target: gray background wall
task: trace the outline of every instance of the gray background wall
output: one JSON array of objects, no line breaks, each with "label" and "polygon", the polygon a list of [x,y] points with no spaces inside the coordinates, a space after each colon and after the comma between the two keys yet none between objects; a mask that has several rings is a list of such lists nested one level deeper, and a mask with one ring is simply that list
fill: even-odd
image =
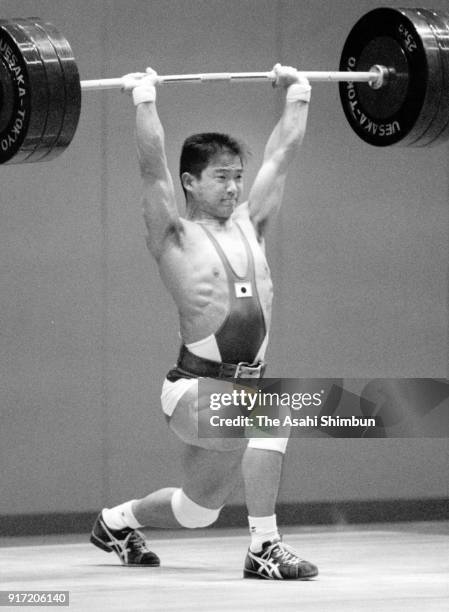
[{"label": "gray background wall", "polygon": [[[160,384],[178,351],[177,316],[147,252],[139,203],[140,185],[134,150],[132,102],[119,92],[83,94],[82,115],[75,139],[62,157],[48,164],[2,166],[0,200],[1,331],[0,514],[94,510],[179,481],[179,443],[167,430],[159,405]],[[269,237],[269,254],[276,286],[274,325],[269,358],[271,376],[312,377],[446,377],[448,373],[448,145],[432,149],[376,149],[360,141],[348,127],[339,103],[337,86],[314,84],[308,131],[301,154],[291,171],[283,210]],[[83,78],[113,77],[151,65],[161,73],[209,71],[267,70],[277,61],[316,70],[336,69],[343,42],[356,19],[378,4],[370,1],[218,0],[76,0],[3,0],[2,17],[38,15],[60,27],[71,43]],[[287,454],[280,499],[287,502],[428,498],[447,496],[448,440],[388,440],[293,440]],[[175,175],[181,141],[193,131],[222,130],[244,137],[254,153],[245,178],[249,187],[260,164],[263,147],[281,109],[281,98],[266,84],[175,86],[160,87],[158,105],[166,131],[168,158]],[[434,8],[445,8],[446,2],[432,1]],[[243,501],[240,487],[232,501]]]}]

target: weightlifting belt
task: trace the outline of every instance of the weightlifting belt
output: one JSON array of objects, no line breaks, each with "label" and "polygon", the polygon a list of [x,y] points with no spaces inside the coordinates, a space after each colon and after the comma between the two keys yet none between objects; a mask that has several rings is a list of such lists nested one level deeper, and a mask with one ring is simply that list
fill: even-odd
[{"label": "weightlifting belt", "polygon": [[266,365],[262,362],[250,364],[245,362],[233,364],[218,362],[200,357],[191,352],[183,345],[181,349],[176,367],[168,372],[167,379],[172,382],[182,378],[206,377],[222,379],[250,378],[259,379],[263,377]]}]

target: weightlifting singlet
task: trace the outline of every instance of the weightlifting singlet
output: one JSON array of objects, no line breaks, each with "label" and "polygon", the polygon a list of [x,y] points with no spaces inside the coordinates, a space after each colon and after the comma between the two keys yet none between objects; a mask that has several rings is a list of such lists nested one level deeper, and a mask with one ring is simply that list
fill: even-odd
[{"label": "weightlifting singlet", "polygon": [[244,277],[236,274],[222,248],[211,232],[203,225],[201,226],[213,244],[226,272],[229,294],[229,312],[218,330],[214,334],[222,362],[227,363],[233,363],[244,362],[253,363],[266,336],[266,327],[264,315],[259,298],[256,284],[254,258],[248,241],[238,223],[236,223],[244,244],[247,258],[247,269]]}]

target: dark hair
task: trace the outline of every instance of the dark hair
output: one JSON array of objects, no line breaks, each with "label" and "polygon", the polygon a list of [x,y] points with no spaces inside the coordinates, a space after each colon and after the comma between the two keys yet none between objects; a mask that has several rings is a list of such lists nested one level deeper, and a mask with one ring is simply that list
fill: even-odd
[{"label": "dark hair", "polygon": [[187,171],[199,179],[201,173],[208,165],[211,159],[216,155],[223,152],[229,152],[239,157],[244,164],[249,153],[246,146],[241,142],[234,138],[226,134],[212,132],[193,134],[185,140],[182,149],[180,159],[180,176],[182,185],[182,174]]}]

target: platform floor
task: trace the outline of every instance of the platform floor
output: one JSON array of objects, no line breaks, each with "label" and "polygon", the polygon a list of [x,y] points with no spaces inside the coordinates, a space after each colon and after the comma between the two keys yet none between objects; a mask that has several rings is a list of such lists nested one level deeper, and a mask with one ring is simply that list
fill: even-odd
[{"label": "platform floor", "polygon": [[[256,581],[242,579],[242,566],[248,543],[246,529],[188,531],[184,532],[146,532],[153,549],[161,557],[163,565],[159,568],[131,568],[121,566],[115,554],[106,554],[87,542],[87,535],[58,537],[6,538],[0,541],[0,590],[69,590],[70,606],[63,608],[72,612],[101,611],[153,611],[262,612],[307,611],[358,612],[449,611],[449,523],[430,522],[299,528],[290,527],[284,530],[284,540],[299,550],[301,555],[317,564],[321,572],[316,579],[305,582]],[[0,608],[15,610],[24,608],[6,606]],[[51,609],[46,606],[33,609]]]}]

